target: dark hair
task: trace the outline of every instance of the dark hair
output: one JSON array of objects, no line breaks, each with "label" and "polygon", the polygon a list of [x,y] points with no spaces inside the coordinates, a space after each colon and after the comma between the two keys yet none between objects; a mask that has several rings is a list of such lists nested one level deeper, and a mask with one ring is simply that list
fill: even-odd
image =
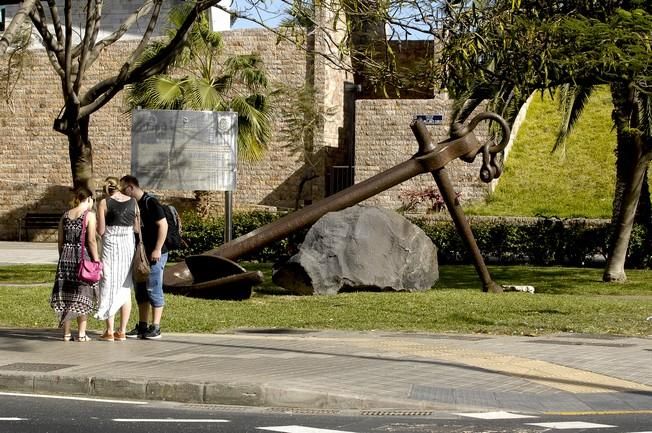
[{"label": "dark hair", "polygon": [[129,175],[125,175],[120,179],[120,183],[123,184],[132,185],[138,188],[140,188],[138,179],[136,177]]},{"label": "dark hair", "polygon": [[85,186],[80,186],[75,192],[75,199],[80,202],[87,199],[89,197],[93,197],[93,193],[89,188]]}]

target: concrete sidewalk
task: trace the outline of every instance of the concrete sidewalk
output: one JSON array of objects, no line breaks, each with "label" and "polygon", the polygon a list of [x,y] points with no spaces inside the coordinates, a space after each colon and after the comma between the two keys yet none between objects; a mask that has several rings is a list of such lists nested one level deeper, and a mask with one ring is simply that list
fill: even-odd
[{"label": "concrete sidewalk", "polygon": [[60,341],[60,330],[0,329],[0,391],[79,394],[93,396],[219,404],[327,409],[468,410],[507,410],[529,412],[652,411],[652,338],[612,338],[567,334],[543,337],[415,334],[380,332],[346,332],[270,329],[243,330],[222,334],[164,334],[162,341],[133,340],[109,343],[95,340],[87,343]]},{"label": "concrete sidewalk", "polygon": [[57,243],[19,242],[0,241],[0,265],[25,264],[56,264],[58,260]]},{"label": "concrete sidewalk", "polygon": [[[291,329],[248,329],[218,334],[165,334],[159,341],[135,340],[109,343],[95,340],[87,343],[61,341],[61,330],[0,329],[0,391],[74,394],[135,399],[151,399],[201,403],[288,407],[331,410],[353,409],[368,410],[391,409],[399,411],[430,410],[496,410],[541,412],[652,411],[652,337],[630,338],[565,334],[543,337],[318,331]],[[47,263],[56,259],[56,245],[0,242],[0,263]]]}]

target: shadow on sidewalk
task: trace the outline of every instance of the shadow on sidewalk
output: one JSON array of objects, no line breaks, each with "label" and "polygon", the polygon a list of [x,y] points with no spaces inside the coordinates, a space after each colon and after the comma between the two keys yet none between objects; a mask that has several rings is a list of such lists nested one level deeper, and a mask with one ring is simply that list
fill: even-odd
[{"label": "shadow on sidewalk", "polygon": [[0,338],[8,338],[24,340],[51,341],[61,341],[63,333],[62,329],[44,328],[4,328],[0,330]]}]

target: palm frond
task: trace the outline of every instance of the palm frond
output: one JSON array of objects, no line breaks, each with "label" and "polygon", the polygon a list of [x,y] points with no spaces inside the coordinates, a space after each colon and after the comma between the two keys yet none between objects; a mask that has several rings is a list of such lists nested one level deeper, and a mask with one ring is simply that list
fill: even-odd
[{"label": "palm frond", "polygon": [[562,118],[556,141],[553,147],[552,152],[560,149],[564,150],[566,140],[583,111],[586,106],[594,88],[591,86],[573,85],[567,84],[559,88],[559,109],[562,114]]},{"label": "palm frond", "polygon": [[647,137],[652,137],[652,101],[650,95],[642,92],[638,92],[637,99],[639,107],[639,127],[643,135]]},{"label": "palm frond", "polygon": [[224,94],[228,93],[231,88],[233,84],[233,77],[230,75],[221,75],[213,78],[213,87],[219,92]]},{"label": "palm frond", "polygon": [[271,122],[270,107],[267,97],[260,95],[251,95],[245,98],[239,97],[234,98],[230,101],[231,107],[234,111],[238,112],[238,126],[239,130],[238,141],[238,150],[240,155],[244,160],[251,161],[259,161],[267,149],[268,145],[271,140]]},{"label": "palm frond", "polygon": [[268,85],[267,78],[262,60],[257,54],[250,54],[248,55],[241,55],[229,57],[226,61],[224,67],[225,73],[233,76],[242,81],[248,88],[253,89],[263,88]]},{"label": "palm frond", "polygon": [[222,94],[220,90],[214,87],[212,80],[202,78],[193,80],[193,85],[197,92],[199,99],[199,105],[196,109],[207,110],[213,110],[222,104],[223,100]]},{"label": "palm frond", "polygon": [[177,107],[182,96],[182,88],[181,80],[172,78],[166,75],[158,75],[149,78],[143,82],[134,84],[129,87],[127,94],[127,102],[132,109],[138,107],[152,109],[173,109]]}]

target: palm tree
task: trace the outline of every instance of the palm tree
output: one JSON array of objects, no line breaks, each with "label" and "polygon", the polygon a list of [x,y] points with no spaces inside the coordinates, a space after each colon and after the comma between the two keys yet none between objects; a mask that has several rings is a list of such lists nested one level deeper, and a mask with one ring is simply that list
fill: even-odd
[{"label": "palm tree", "polygon": [[[608,261],[603,276],[604,281],[626,281],[624,265],[637,207],[643,191],[647,191],[645,176],[652,157],[652,91],[648,85],[652,71],[649,55],[649,46],[640,43],[640,35],[649,35],[652,28],[652,10],[647,2],[636,6],[623,1],[605,2],[549,2],[544,5],[535,0],[519,1],[520,7],[510,0],[486,4],[482,9],[460,7],[462,11],[450,15],[444,60],[447,67],[446,84],[460,103],[453,119],[462,121],[484,100],[491,100],[495,107],[508,109],[508,122],[513,112],[522,105],[523,97],[535,91],[550,91],[563,88],[562,109],[564,119],[556,146],[560,147],[579,116],[594,87],[603,84],[610,85],[613,106],[612,117],[617,136],[616,151],[617,155],[616,186],[612,218],[613,230]],[[650,197],[646,195],[643,204],[645,209]],[[650,231],[649,213],[645,223]]]},{"label": "palm tree", "polygon": [[[631,233],[639,205],[647,206],[650,199],[646,185],[648,164],[652,157],[652,150],[646,143],[651,137],[652,116],[650,95],[637,90],[633,83],[623,82],[615,82],[610,84],[613,106],[612,116],[617,136],[616,156],[616,191],[613,203],[612,220],[614,227],[611,242],[612,247],[603,276],[603,281],[624,281],[626,277],[624,267]],[[566,138],[581,115],[592,92],[594,86],[581,86],[568,84],[561,87],[560,107],[563,115],[555,149],[563,145]],[[643,221],[648,227],[651,221]],[[646,191],[645,197],[641,191]]]},{"label": "palm tree", "polygon": [[[128,88],[127,101],[132,110],[137,107],[156,109],[234,111],[238,113],[238,154],[244,161],[257,161],[261,159],[271,139],[271,92],[262,60],[255,54],[231,56],[220,61],[223,51],[223,42],[220,33],[211,30],[206,15],[201,15],[190,30],[186,44],[183,50],[172,63],[169,70],[165,73],[153,76]],[[190,5],[182,5],[171,10],[169,17],[171,26],[168,32],[167,39],[173,38],[190,9]],[[158,41],[149,45],[141,60],[145,61],[156,54],[167,43]]]}]

